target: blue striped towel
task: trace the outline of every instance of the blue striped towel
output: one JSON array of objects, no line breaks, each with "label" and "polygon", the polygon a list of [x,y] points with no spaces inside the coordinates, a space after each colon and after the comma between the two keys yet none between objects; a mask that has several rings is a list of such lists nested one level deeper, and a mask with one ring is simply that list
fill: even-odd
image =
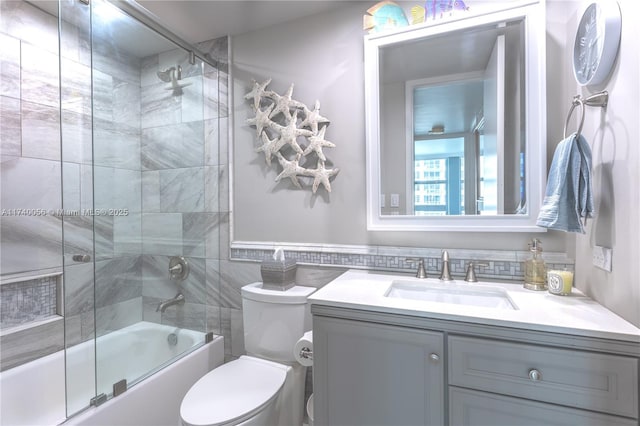
[{"label": "blue striped towel", "polygon": [[536,224],[542,227],[570,232],[585,233],[584,225],[581,220],[593,217],[593,198],[591,184],[591,150],[584,137],[575,133],[559,143],[555,151],[549,174],[545,196],[538,217]]}]

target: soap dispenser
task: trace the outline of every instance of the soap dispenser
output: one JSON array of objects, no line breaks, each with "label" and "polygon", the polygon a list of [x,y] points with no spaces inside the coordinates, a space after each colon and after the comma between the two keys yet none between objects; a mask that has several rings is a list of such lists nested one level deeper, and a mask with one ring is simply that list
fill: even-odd
[{"label": "soap dispenser", "polygon": [[546,268],[544,260],[542,258],[542,245],[539,239],[533,239],[529,244],[529,249],[531,253],[531,257],[524,262],[524,288],[531,290],[541,291],[547,289],[546,276]]}]

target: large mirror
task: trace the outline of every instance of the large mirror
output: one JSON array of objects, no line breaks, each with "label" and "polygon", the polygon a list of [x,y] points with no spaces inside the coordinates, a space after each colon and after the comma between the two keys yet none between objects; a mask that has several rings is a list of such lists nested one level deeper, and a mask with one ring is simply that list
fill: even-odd
[{"label": "large mirror", "polygon": [[544,13],[542,5],[535,2],[529,5],[441,22],[435,21],[388,34],[365,36],[365,72],[367,120],[368,230],[415,230],[538,231],[535,221],[543,194],[545,175],[545,122]]}]

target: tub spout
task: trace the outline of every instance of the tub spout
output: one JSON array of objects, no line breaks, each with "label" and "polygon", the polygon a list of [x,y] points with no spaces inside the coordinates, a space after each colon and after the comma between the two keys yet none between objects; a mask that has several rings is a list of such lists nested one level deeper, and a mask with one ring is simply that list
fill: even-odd
[{"label": "tub spout", "polygon": [[156,312],[160,311],[162,314],[169,306],[176,305],[184,305],[185,301],[185,298],[182,293],[179,293],[173,298],[159,303],[157,307]]}]

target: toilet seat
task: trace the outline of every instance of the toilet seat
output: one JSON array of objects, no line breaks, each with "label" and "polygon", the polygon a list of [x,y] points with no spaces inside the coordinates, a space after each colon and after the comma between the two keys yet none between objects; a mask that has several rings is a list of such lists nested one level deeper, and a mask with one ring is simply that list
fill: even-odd
[{"label": "toilet seat", "polygon": [[243,356],[211,371],[197,381],[185,395],[180,408],[180,415],[184,425],[199,426],[232,425],[239,423],[251,417],[274,399],[284,384],[289,367],[269,361],[247,356]]}]

